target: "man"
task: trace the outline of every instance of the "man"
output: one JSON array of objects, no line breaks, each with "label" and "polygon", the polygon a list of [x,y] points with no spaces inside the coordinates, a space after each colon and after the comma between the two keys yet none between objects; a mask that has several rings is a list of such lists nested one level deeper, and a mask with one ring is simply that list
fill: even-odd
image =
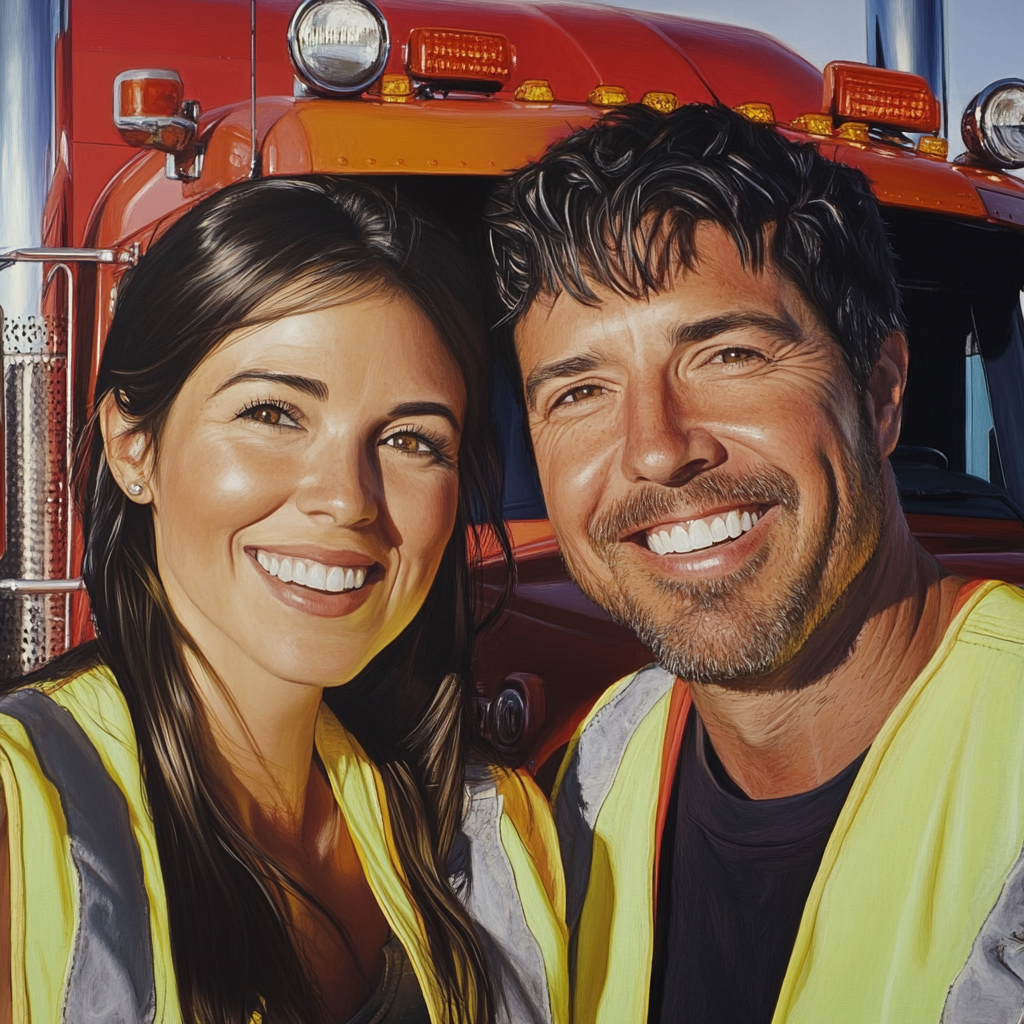
[{"label": "man", "polygon": [[1004,584],[969,584],[946,573],[909,535],[887,458],[898,441],[908,356],[893,265],[879,211],[863,176],[723,109],[692,105],[665,117],[641,107],[626,109],[558,144],[511,180],[491,216],[501,293],[509,308],[529,425],[548,510],[568,568],[584,591],[651,646],[659,662],[610,688],[576,735],[556,788],[556,812],[566,869],[575,1022],[749,1024],[1020,1021],[1024,996],[1024,598]]}]

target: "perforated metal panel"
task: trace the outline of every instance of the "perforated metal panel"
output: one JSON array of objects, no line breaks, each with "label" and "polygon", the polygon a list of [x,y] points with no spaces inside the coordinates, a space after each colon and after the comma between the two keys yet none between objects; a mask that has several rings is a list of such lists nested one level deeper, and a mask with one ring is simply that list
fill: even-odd
[{"label": "perforated metal panel", "polygon": [[[41,579],[62,577],[65,569],[65,516],[66,512],[65,447],[66,324],[63,318],[41,317],[5,317],[3,327],[3,357],[6,443],[7,550],[0,562],[0,577]],[[64,650],[66,601],[63,596],[6,594],[0,596],[0,672],[7,676],[34,668]]]}]

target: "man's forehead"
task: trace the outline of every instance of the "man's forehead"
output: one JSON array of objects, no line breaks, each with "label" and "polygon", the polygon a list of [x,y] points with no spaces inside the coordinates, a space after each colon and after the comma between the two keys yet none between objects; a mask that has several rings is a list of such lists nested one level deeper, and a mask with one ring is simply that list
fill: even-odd
[{"label": "man's forehead", "polygon": [[781,319],[805,322],[810,311],[798,289],[770,265],[757,269],[745,265],[730,235],[718,225],[703,221],[696,229],[694,267],[688,268],[677,263],[662,288],[641,297],[626,295],[598,282],[590,282],[597,301],[590,304],[580,302],[566,292],[539,294],[516,326],[516,346],[522,366],[528,371],[531,364],[550,357],[553,351],[584,344],[598,344],[605,337],[623,339],[633,335],[674,327],[677,322],[695,321],[723,313],[760,312]]}]

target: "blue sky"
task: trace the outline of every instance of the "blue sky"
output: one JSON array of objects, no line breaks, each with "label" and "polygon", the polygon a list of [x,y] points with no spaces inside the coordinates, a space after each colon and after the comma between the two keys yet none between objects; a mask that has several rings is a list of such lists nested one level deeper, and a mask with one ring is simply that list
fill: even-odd
[{"label": "blue sky", "polygon": [[[865,0],[610,0],[616,6],[671,12],[704,20],[728,22],[762,30],[778,38],[820,68],[833,59],[864,61],[867,55]],[[1013,77],[1024,78],[1024,0],[946,0],[946,28],[950,105],[949,115],[951,155],[962,151],[958,124],[964,108],[973,95],[994,79]]]}]

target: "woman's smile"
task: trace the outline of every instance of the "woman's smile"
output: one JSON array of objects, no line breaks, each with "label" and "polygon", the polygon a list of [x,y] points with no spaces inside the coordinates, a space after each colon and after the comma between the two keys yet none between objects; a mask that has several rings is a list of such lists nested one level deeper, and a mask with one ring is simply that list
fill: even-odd
[{"label": "woman's smile", "polygon": [[369,556],[353,551],[328,551],[308,546],[276,546],[246,548],[246,553],[256,565],[257,571],[276,598],[289,606],[312,615],[327,617],[344,616],[361,606],[369,595],[372,587],[384,578],[385,569]]}]

